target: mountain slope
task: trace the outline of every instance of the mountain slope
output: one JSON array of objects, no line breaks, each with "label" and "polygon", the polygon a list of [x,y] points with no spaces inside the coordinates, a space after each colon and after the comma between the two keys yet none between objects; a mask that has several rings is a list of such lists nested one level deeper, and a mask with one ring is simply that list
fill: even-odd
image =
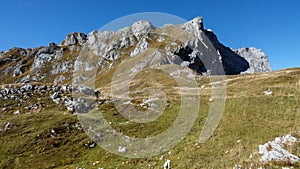
[{"label": "mountain slope", "polygon": [[[62,106],[58,106],[46,93],[36,93],[30,101],[32,103],[38,103],[37,108],[33,108],[27,112],[23,110],[18,114],[13,114],[27,103],[19,103],[10,98],[6,100],[1,99],[0,134],[1,151],[0,158],[2,168],[74,168],[78,167],[93,168],[103,167],[108,168],[143,168],[147,167],[160,168],[163,164],[165,159],[170,159],[173,168],[228,168],[238,164],[248,165],[252,163],[256,166],[270,165],[259,162],[258,145],[293,131],[299,131],[299,89],[300,69],[288,69],[282,71],[251,75],[236,75],[227,77],[227,98],[225,110],[221,122],[211,138],[203,144],[198,144],[198,138],[204,123],[210,103],[210,87],[209,78],[199,77],[199,88],[201,92],[201,108],[192,130],[183,141],[168,152],[151,158],[131,159],[113,155],[94,145],[82,129],[78,119]],[[125,119],[117,112],[112,103],[108,102],[99,105],[99,109],[114,128],[131,136],[138,136],[143,137],[163,131],[171,125],[179,108],[177,95],[170,94],[167,108],[163,116],[154,123],[144,124],[131,123],[124,125]],[[264,95],[265,90],[271,90],[273,95]],[[299,155],[299,151],[295,147],[292,151]],[[253,159],[248,157],[253,154]],[[144,75],[136,78],[144,78]],[[3,112],[3,108],[9,109]],[[162,81],[163,84],[169,81]],[[201,85],[206,87],[201,89]]]},{"label": "mountain slope", "polygon": [[[266,54],[254,48],[245,48],[234,51],[220,43],[212,31],[204,29],[202,18],[198,17],[182,25],[166,25],[160,28],[155,28],[147,21],[138,21],[132,25],[116,32],[104,31],[94,31],[86,35],[82,33],[71,33],[59,45],[50,42],[49,46],[30,49],[14,48],[0,54],[1,87],[0,92],[0,168],[161,168],[167,159],[171,160],[171,168],[232,168],[238,166],[249,168],[288,166],[293,165],[287,161],[276,163],[261,162],[258,147],[270,140],[290,133],[300,139],[298,122],[300,118],[299,100],[300,68],[295,68],[272,72]],[[181,109],[183,95],[189,98],[195,97],[199,93],[200,108],[194,123],[190,122],[192,129],[176,146],[167,151],[157,148],[153,148],[159,155],[142,158],[127,158],[105,151],[87,135],[96,131],[91,125],[100,123],[97,119],[90,125],[83,124],[79,117],[94,119],[92,115],[101,115],[114,130],[133,138],[143,138],[157,135],[167,130],[175,123]],[[206,142],[199,144],[199,138],[210,109],[215,102],[213,92],[219,82],[226,84],[226,102],[223,115],[216,129]],[[130,111],[132,107],[145,114],[150,110],[163,110],[154,121],[144,122],[129,121],[121,111]],[[179,79],[192,79],[194,86],[188,84],[182,91]],[[122,91],[119,96],[115,91],[122,90],[128,86],[130,101],[122,102],[126,96]],[[290,152],[300,157],[299,143],[292,147],[288,147]],[[126,147],[119,146],[119,153],[129,153]],[[98,114],[85,113],[94,107]],[[223,81],[213,81],[212,77],[222,77]],[[75,97],[83,93],[85,97]],[[102,131],[112,130],[104,127]],[[103,135],[96,136],[101,140]],[[295,163],[294,166],[299,167],[299,163]],[[196,104],[190,101],[189,105]],[[121,103],[120,110],[117,105]],[[155,95],[158,99],[152,99]]]}]

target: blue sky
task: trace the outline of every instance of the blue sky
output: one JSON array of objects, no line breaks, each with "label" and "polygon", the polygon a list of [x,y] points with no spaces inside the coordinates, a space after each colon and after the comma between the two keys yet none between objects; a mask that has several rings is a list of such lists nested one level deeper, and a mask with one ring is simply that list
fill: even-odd
[{"label": "blue sky", "polygon": [[197,16],[203,16],[205,27],[210,28],[216,33],[220,41],[227,46],[234,48],[247,47],[253,46],[261,49],[268,55],[272,67],[276,70],[291,67],[300,67],[300,55],[298,51],[300,48],[300,1],[294,0],[223,0],[186,0],[182,1],[176,0],[154,0],[150,1],[142,0],[116,0],[112,1],[90,0],[79,1],[75,0],[5,0],[0,2],[0,51],[4,51],[13,47],[21,47],[26,48],[46,45],[50,42],[60,43],[66,36],[69,32],[83,32],[87,33],[100,28],[111,21],[130,14],[144,12],[159,12],[171,14],[189,20]]}]

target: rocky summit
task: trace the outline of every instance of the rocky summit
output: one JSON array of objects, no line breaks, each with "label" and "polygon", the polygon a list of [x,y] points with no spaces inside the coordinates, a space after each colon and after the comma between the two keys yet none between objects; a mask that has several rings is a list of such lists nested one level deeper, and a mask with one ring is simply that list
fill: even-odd
[{"label": "rocky summit", "polygon": [[[215,34],[209,29],[205,29],[202,17],[198,17],[181,25],[171,25],[169,24],[159,28],[155,28],[149,21],[136,21],[132,26],[126,27],[115,32],[109,31],[93,31],[87,34],[75,32],[70,34],[59,44],[51,43],[47,46],[27,49],[17,48],[13,48],[5,52],[1,52],[0,63],[0,69],[1,75],[0,80],[3,84],[37,82],[47,82],[57,84],[63,84],[71,81],[70,75],[82,68],[88,71],[99,68],[102,73],[107,72],[123,60],[130,57],[134,57],[151,49],[155,48],[159,49],[160,56],[164,58],[161,64],[171,64],[173,63],[188,67],[200,74],[222,74],[231,75],[245,73],[267,72],[272,70],[267,56],[259,49],[251,47],[234,50],[220,43]],[[98,59],[94,64],[87,63],[77,58],[84,47],[89,49]]]}]

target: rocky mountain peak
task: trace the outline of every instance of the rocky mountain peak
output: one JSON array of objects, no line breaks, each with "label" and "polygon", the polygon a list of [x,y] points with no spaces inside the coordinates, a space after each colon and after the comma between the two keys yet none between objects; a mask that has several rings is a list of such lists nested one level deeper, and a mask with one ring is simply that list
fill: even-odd
[{"label": "rocky mountain peak", "polygon": [[194,33],[198,33],[200,30],[204,30],[203,18],[201,17],[197,17],[187,22],[182,25],[182,29],[190,32],[196,34]]},{"label": "rocky mountain peak", "polygon": [[87,35],[83,33],[79,32],[75,32],[68,34],[64,41],[61,42],[61,45],[66,45],[66,46],[79,44],[82,45],[86,42],[87,38]]},{"label": "rocky mountain peak", "polygon": [[141,39],[143,35],[144,35],[150,31],[154,29],[154,27],[149,21],[141,20],[140,21],[134,22],[132,26],[131,25],[131,29],[136,38],[139,40]]}]

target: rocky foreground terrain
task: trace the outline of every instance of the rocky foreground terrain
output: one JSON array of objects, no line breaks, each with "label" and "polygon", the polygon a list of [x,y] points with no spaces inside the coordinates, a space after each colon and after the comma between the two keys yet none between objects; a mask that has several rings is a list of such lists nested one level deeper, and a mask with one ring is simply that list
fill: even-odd
[{"label": "rocky foreground terrain", "polygon": [[[108,31],[94,31],[87,34],[75,32],[70,34],[59,44],[51,43],[47,46],[28,49],[14,48],[0,53],[0,145],[0,168],[162,168],[166,161],[173,168],[263,168],[283,166],[299,166],[299,124],[299,96],[300,72],[298,68],[272,72],[268,57],[259,49],[252,47],[234,50],[221,44],[212,30],[205,29],[201,16],[181,25],[166,25],[157,29],[149,21],[137,21],[133,25],[114,32]],[[76,114],[83,114],[96,107],[116,130],[133,137],[145,137],[163,132],[171,126],[180,108],[180,94],[177,90],[176,82],[162,72],[154,70],[142,61],[145,56],[150,56],[152,66],[177,65],[193,71],[187,77],[198,82],[198,87],[193,89],[201,92],[201,109],[190,134],[171,150],[158,156],[139,159],[131,159],[115,155],[101,149],[85,132],[93,131],[93,127],[82,125],[77,118]],[[112,84],[123,87],[123,78],[113,81],[115,73],[123,62],[132,67],[128,74],[141,70],[130,84],[131,100],[123,105],[132,105],[139,110],[155,109],[160,100],[149,98],[148,88],[159,86],[167,95],[165,112],[155,122],[138,124],[127,120],[116,110],[110,89]],[[202,145],[197,142],[210,106],[215,101],[210,97],[215,85],[209,82],[211,76],[227,75],[224,81],[227,85],[226,94],[226,104],[223,116],[218,127],[211,138]],[[282,137],[281,142],[267,142],[285,134],[289,137]],[[126,147],[120,145],[119,152],[126,154]],[[89,96],[85,98],[76,97],[73,93]],[[90,77],[94,77],[94,84],[90,85]],[[292,140],[293,144],[286,144],[285,140]]]}]

